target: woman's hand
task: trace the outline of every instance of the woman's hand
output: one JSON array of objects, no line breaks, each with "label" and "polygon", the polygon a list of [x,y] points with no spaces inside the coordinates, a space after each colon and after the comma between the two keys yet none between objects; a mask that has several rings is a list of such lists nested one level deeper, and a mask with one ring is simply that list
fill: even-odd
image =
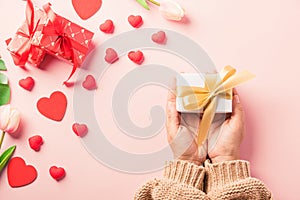
[{"label": "woman's hand", "polygon": [[234,88],[233,93],[233,111],[230,117],[224,121],[224,115],[220,114],[216,115],[213,124],[212,124],[208,140],[208,155],[212,162],[213,163],[240,159],[240,147],[243,137],[245,133],[244,118],[244,114],[242,105],[241,105],[237,91]]},{"label": "woman's hand", "polygon": [[233,93],[233,111],[230,117],[225,120],[225,114],[216,114],[209,132],[208,140],[198,147],[196,140],[196,134],[200,119],[200,114],[188,113],[178,113],[176,109],[176,98],[174,86],[170,92],[169,91],[166,112],[167,110],[167,120],[166,124],[168,141],[175,157],[176,158],[193,162],[199,165],[205,161],[207,156],[211,159],[213,163],[221,162],[225,161],[236,160],[240,158],[240,146],[245,133],[244,120],[244,114],[242,106],[240,102],[238,94],[234,88]]},{"label": "woman's hand", "polygon": [[198,165],[200,165],[205,161],[207,153],[207,147],[206,143],[200,147],[197,146],[196,139],[197,128],[200,120],[200,114],[186,113],[178,113],[176,109],[176,99],[174,83],[172,90],[169,92],[168,97],[166,109],[167,115],[166,125],[167,133],[167,137],[175,158],[190,161]]}]

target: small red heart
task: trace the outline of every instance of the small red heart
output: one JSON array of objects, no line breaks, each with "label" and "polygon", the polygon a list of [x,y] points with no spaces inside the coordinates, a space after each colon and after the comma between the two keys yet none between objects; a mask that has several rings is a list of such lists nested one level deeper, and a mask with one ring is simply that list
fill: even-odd
[{"label": "small red heart", "polygon": [[143,23],[143,20],[141,16],[140,15],[134,16],[135,15],[131,15],[128,17],[128,21],[131,25],[132,26],[135,28],[139,28]]},{"label": "small red heart", "polygon": [[153,34],[152,37],[152,41],[159,44],[164,44],[166,40],[166,35],[164,31],[160,31],[158,32]]},{"label": "small red heart", "polygon": [[105,58],[105,61],[111,64],[118,60],[119,59],[118,56],[117,52],[113,49],[112,48],[108,48],[107,50],[106,48],[106,54],[104,60]]},{"label": "small red heart", "polygon": [[92,90],[97,89],[97,84],[95,78],[91,75],[87,75],[85,80],[82,84],[83,87],[88,90]]},{"label": "small red heart", "polygon": [[32,77],[28,77],[24,79],[22,79],[19,81],[19,85],[26,90],[31,91],[34,86],[34,82],[35,83],[33,78]]},{"label": "small red heart", "polygon": [[65,168],[53,166],[49,169],[50,174],[54,180],[55,179],[57,181],[58,181],[64,178],[66,174],[65,170],[63,169]]},{"label": "small red heart", "polygon": [[114,25],[112,20],[107,20],[102,24],[100,26],[100,30],[105,33],[113,33],[114,29]]},{"label": "small red heart", "polygon": [[128,54],[129,59],[136,63],[136,64],[140,64],[138,65],[142,64],[142,63],[144,60],[144,56],[142,52],[138,50],[139,51],[134,52],[136,51],[130,51]]},{"label": "small red heart", "polygon": [[9,184],[12,187],[21,187],[29,184],[33,182],[37,177],[37,173],[36,169],[32,166],[30,165],[26,165],[24,160],[22,158],[18,157],[15,157],[11,159],[8,165],[7,175]]},{"label": "small red heart", "polygon": [[81,19],[85,20],[91,17],[100,9],[102,4],[102,0],[89,0],[88,2],[85,0],[72,0],[72,3],[75,10],[78,15]]},{"label": "small red heart", "polygon": [[72,129],[75,134],[80,137],[84,137],[87,133],[88,132],[88,128],[87,125],[83,124],[75,123],[72,125]]},{"label": "small red heart", "polygon": [[39,100],[38,99],[37,106],[38,110],[41,114],[50,119],[56,121],[61,121],[63,118],[65,114],[67,106],[67,99],[65,95],[61,92],[57,91],[51,94],[50,98],[48,98],[44,97]]},{"label": "small red heart", "polygon": [[41,146],[43,143],[43,138],[41,136],[37,135],[35,136],[33,136],[28,139],[30,147],[35,151],[39,151]]}]

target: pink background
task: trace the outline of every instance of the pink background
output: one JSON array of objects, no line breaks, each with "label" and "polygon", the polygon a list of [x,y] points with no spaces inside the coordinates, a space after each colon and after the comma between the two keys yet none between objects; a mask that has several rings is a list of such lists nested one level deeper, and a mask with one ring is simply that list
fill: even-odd
[{"label": "pink background", "polygon": [[[157,9],[153,7],[151,12],[146,11],[132,0],[103,0],[101,11],[85,22],[79,18],[72,7],[71,0],[50,0],[56,12],[95,32],[95,46],[114,35],[106,35],[99,31],[98,26],[109,17],[116,23],[115,35],[132,30],[126,19],[131,14],[141,14],[144,19],[144,27],[170,29],[186,35],[203,47],[219,69],[229,64],[241,70],[246,68],[257,75],[256,79],[240,87],[241,100],[245,106],[247,118],[247,135],[242,147],[242,157],[251,161],[252,175],[263,180],[273,192],[276,199],[284,199],[295,200],[300,198],[298,186],[300,162],[297,160],[300,142],[298,135],[300,132],[298,116],[300,112],[299,99],[299,87],[300,14],[300,2],[296,0],[235,1],[231,0],[223,1],[211,0],[179,1],[186,11],[190,22],[185,24],[166,21],[159,14]],[[28,68],[28,72],[15,67],[3,41],[12,36],[24,19],[25,2],[18,0],[2,0],[0,11],[1,32],[0,37],[0,52],[9,69],[5,74],[9,76],[12,89],[12,105],[22,112],[22,126],[20,138],[6,136],[3,149],[16,143],[17,149],[14,155],[23,157],[27,163],[36,167],[39,175],[35,182],[28,186],[14,189],[8,185],[5,169],[0,178],[0,198],[9,200],[24,199],[38,200],[67,199],[131,199],[138,186],[149,179],[161,176],[161,171],[140,175],[127,174],[115,171],[102,165],[91,157],[71,130],[71,126],[74,121],[72,109],[72,96],[73,88],[65,88],[61,83],[69,74],[71,66],[62,61],[47,57],[43,69]],[[103,104],[96,106],[99,121],[105,118],[104,129],[106,136],[114,145],[131,152],[148,153],[167,145],[164,130],[157,136],[148,140],[136,140],[129,138],[118,130],[105,106],[110,104],[107,99],[103,99]],[[134,122],[141,126],[149,124],[149,110],[154,104],[165,106],[166,89],[148,86],[136,92],[129,105],[129,111]],[[48,96],[55,90],[63,91],[69,98],[69,106],[62,122],[58,123],[46,119],[37,112],[36,103],[40,97]],[[121,75],[136,67],[125,56],[108,70],[102,80],[98,80],[99,87],[94,98],[100,100],[104,94],[100,91],[111,91]],[[159,63],[176,65],[178,71],[185,71],[183,61],[169,54],[156,56],[157,52],[147,51],[145,63]],[[58,183],[49,176],[48,171],[51,165],[63,166],[67,172],[67,177]],[[42,135],[45,141],[41,151],[37,153],[30,149],[27,141],[28,137],[36,134]],[[35,78],[36,84],[32,92],[25,91],[18,86],[18,81],[29,75]],[[145,94],[152,91],[158,91],[157,96],[148,95],[149,99],[144,103]],[[35,0],[37,4],[42,5],[46,2]]]}]

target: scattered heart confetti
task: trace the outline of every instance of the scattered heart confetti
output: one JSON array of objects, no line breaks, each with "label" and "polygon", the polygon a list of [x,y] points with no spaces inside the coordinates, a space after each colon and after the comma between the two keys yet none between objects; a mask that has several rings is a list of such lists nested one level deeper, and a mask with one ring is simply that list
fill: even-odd
[{"label": "scattered heart confetti", "polygon": [[37,177],[37,172],[35,168],[34,167],[30,165],[26,165],[25,161],[21,158],[19,157],[15,157],[11,159],[8,165],[7,174],[9,185],[14,188],[15,187],[21,187],[29,184],[33,182]]},{"label": "scattered heart confetti", "polygon": [[139,51],[134,52],[136,51],[130,51],[128,54],[129,59],[136,63],[136,64],[140,64],[138,65],[142,64],[142,63],[144,60],[144,56],[142,52],[138,50]]},{"label": "scattered heart confetti", "polygon": [[87,75],[85,80],[82,84],[83,88],[84,88],[88,90],[92,90],[97,89],[97,84],[95,78],[91,75]]},{"label": "scattered heart confetti", "polygon": [[66,174],[65,170],[63,169],[65,168],[53,166],[49,169],[49,172],[52,178],[56,180],[57,181],[58,181],[64,178]]},{"label": "scattered heart confetti", "polygon": [[88,2],[85,0],[72,0],[72,4],[76,12],[80,18],[84,20],[88,19],[94,15],[100,9],[102,4],[102,0],[89,0]]},{"label": "scattered heart confetti", "polygon": [[113,33],[114,29],[114,25],[112,20],[107,20],[102,24],[100,26],[100,30],[105,33]]},{"label": "scattered heart confetti", "polygon": [[30,147],[35,151],[39,151],[41,146],[43,143],[43,138],[41,136],[37,135],[35,136],[33,136],[28,139]]},{"label": "scattered heart confetti", "polygon": [[152,41],[159,44],[164,44],[166,41],[166,35],[164,31],[160,31],[158,32],[153,34],[152,37]]},{"label": "scattered heart confetti", "polygon": [[33,78],[32,77],[28,77],[24,79],[22,79],[19,81],[19,85],[26,90],[31,91],[33,89],[34,85],[34,83],[35,83]]},{"label": "scattered heart confetti", "polygon": [[72,129],[75,134],[80,137],[84,137],[88,132],[88,128],[87,125],[83,124],[75,123],[72,125]]},{"label": "scattered heart confetti", "polygon": [[107,50],[106,48],[106,53],[105,58],[104,58],[106,62],[111,64],[118,60],[119,59],[118,56],[117,52],[113,49],[112,48],[108,48]]},{"label": "scattered heart confetti", "polygon": [[41,114],[50,119],[56,121],[61,121],[63,118],[65,114],[67,106],[67,99],[65,95],[61,92],[57,91],[51,94],[50,98],[48,98],[44,97],[39,100],[38,99],[37,106],[38,110]]},{"label": "scattered heart confetti", "polygon": [[134,28],[138,28],[143,24],[143,20],[141,16],[140,15],[134,16],[136,15],[131,15],[128,17],[128,21],[132,27],[133,26]]}]

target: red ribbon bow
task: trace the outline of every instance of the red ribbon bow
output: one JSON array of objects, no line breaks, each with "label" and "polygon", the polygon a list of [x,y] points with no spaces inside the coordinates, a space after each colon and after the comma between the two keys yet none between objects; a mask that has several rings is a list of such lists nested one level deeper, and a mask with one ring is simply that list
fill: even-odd
[{"label": "red ribbon bow", "polygon": [[67,80],[63,83],[66,83],[72,76],[75,72],[77,68],[80,64],[78,56],[76,56],[74,51],[77,50],[84,54],[86,54],[88,50],[88,48],[84,46],[75,40],[71,39],[70,36],[65,33],[65,31],[70,22],[65,19],[62,17],[54,13],[51,8],[51,4],[49,3],[43,6],[44,9],[47,14],[50,21],[48,25],[44,27],[42,33],[47,36],[56,36],[56,40],[54,41],[53,50],[55,52],[62,52],[64,58],[71,60],[73,64],[73,68],[71,73]]},{"label": "red ribbon bow", "polygon": [[[35,14],[33,4],[31,0],[27,0],[26,13],[26,20],[27,28],[19,28],[19,29],[16,34],[25,38],[27,38],[27,40],[20,46],[16,52],[11,52],[15,65],[20,66],[24,66],[28,60],[29,57],[31,53],[31,56],[32,60],[38,59],[37,58],[40,52],[40,48],[31,44],[31,39],[34,34],[36,31],[39,25],[40,20],[38,20],[35,24],[34,22]],[[11,38],[6,41],[8,45],[9,44],[11,40]]]}]

